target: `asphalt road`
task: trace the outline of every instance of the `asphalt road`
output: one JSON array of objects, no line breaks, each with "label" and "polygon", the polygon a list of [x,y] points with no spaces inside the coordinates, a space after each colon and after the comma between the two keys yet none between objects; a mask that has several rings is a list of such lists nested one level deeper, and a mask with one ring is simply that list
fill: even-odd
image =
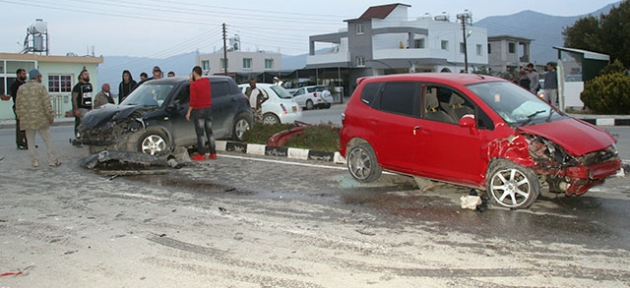
[{"label": "asphalt road", "polygon": [[[530,210],[518,211],[492,208],[482,213],[459,208],[460,197],[468,194],[468,190],[450,185],[439,185],[427,191],[419,191],[412,178],[386,174],[373,184],[360,184],[353,180],[343,166],[321,162],[288,160],[270,157],[252,157],[242,154],[220,153],[218,160],[169,172],[159,176],[112,177],[85,170],[79,166],[88,149],[72,147],[67,141],[72,135],[71,125],[51,128],[54,141],[64,166],[31,168],[27,152],[15,150],[13,129],[0,129],[0,167],[3,204],[0,211],[0,269],[8,270],[33,264],[36,268],[23,278],[0,278],[0,287],[31,287],[44,281],[51,287],[168,287],[199,287],[211,282],[221,287],[509,287],[537,286],[554,287],[628,287],[630,283],[630,183],[627,178],[613,178],[581,197],[557,199],[545,192]],[[627,130],[614,128],[620,134],[626,152]],[[40,157],[44,157],[45,146],[38,139]],[[183,275],[175,283],[168,275]],[[335,109],[326,111],[334,116]]]}]

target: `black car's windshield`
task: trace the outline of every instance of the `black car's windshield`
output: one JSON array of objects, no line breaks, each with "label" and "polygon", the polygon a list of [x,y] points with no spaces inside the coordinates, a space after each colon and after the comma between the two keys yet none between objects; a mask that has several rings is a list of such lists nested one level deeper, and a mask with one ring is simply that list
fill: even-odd
[{"label": "black car's windshield", "polygon": [[144,83],[138,87],[126,98],[124,100],[120,105],[133,105],[156,106],[161,106],[173,89],[174,85],[172,84],[157,84],[149,82]]},{"label": "black car's windshield", "polygon": [[557,113],[551,105],[519,86],[509,82],[487,82],[466,86],[494,110],[508,124],[517,126],[526,125],[557,120],[566,117],[564,115]]},{"label": "black car's windshield", "polygon": [[287,90],[282,87],[277,85],[272,85],[274,86],[269,86],[270,89],[275,92],[275,93],[279,98],[284,99],[291,99],[292,97],[292,96]]}]

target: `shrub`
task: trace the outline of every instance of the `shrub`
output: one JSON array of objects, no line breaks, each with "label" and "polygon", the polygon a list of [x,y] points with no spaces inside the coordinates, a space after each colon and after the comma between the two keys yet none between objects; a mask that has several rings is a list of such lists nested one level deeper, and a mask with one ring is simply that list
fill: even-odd
[{"label": "shrub", "polygon": [[[320,124],[316,125],[307,126],[302,134],[294,136],[288,140],[285,146],[288,147],[308,149],[334,152],[339,150],[339,137],[340,127],[334,127],[331,125]],[[295,125],[289,124],[280,124],[266,125],[258,124],[251,129],[245,132],[244,137],[246,142],[254,144],[261,144],[266,145],[270,137],[276,133],[289,129]]]},{"label": "shrub", "polygon": [[584,104],[596,113],[605,114],[630,114],[630,76],[627,76],[621,73],[612,73],[600,76],[586,83],[583,91],[580,97]]},{"label": "shrub", "polygon": [[264,125],[260,123],[256,123],[252,129],[248,130],[244,133],[244,138],[246,142],[254,144],[266,144],[270,137],[274,134],[284,130],[287,130],[294,126],[291,124],[282,124]]}]

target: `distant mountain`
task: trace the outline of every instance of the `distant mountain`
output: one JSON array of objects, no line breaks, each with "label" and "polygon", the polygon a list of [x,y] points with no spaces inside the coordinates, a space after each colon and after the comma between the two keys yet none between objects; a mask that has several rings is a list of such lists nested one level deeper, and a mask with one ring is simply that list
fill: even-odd
[{"label": "distant mountain", "polygon": [[563,46],[564,42],[562,32],[566,27],[570,27],[578,20],[589,15],[598,16],[601,14],[608,14],[614,6],[618,6],[620,2],[608,5],[603,8],[589,14],[569,17],[553,16],[528,10],[511,15],[501,16],[491,16],[474,23],[475,26],[483,27],[488,30],[488,36],[501,36],[506,35],[532,39],[531,50],[532,62],[540,64],[557,59],[557,51],[551,47],[556,46]]}]

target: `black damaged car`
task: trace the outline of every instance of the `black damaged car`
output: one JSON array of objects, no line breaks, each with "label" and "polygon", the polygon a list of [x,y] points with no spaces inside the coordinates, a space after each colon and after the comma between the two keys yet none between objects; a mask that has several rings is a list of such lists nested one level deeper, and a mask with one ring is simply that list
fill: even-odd
[{"label": "black damaged car", "polygon": [[[147,81],[138,87],[119,105],[108,104],[87,113],[78,129],[79,135],[75,142],[90,146],[90,154],[105,150],[137,151],[153,155],[163,155],[168,154],[177,147],[191,147],[196,145],[196,136],[193,124],[185,119],[190,97],[188,77],[173,77]],[[253,125],[252,111],[247,98],[231,78],[220,76],[210,76],[212,100],[213,119],[212,124],[213,133],[217,139],[231,138],[242,142],[244,133]]]}]

